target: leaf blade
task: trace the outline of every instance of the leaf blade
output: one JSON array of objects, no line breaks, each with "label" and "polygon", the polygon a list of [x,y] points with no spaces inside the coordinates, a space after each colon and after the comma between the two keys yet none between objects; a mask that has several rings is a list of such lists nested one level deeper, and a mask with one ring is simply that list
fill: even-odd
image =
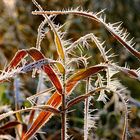
[{"label": "leaf blade", "polygon": [[[46,74],[47,74],[51,81],[54,85],[60,94],[62,94],[62,85],[59,79],[54,71],[51,66],[48,65],[44,65],[42,68]],[[34,48],[30,49],[29,48],[28,52],[33,59],[37,61],[37,60],[45,58],[45,57],[41,52]]]},{"label": "leaf blade", "polygon": [[15,127],[20,124],[22,124],[20,122],[16,121],[12,121],[10,122],[9,122],[0,127],[0,130],[4,130],[9,129]]},{"label": "leaf blade", "polygon": [[98,66],[93,66],[86,69],[83,69],[79,71],[70,77],[67,81],[66,87],[66,91],[69,93],[73,88],[79,80],[82,80],[90,76],[91,75],[93,75],[106,68],[106,66],[104,65],[96,65]]},{"label": "leaf blade", "polygon": [[65,56],[64,51],[61,40],[60,41],[60,37],[58,37],[58,36],[55,32],[55,43],[57,47],[57,51],[61,59],[64,60]]},{"label": "leaf blade", "polygon": [[26,50],[19,50],[15,55],[7,67],[5,71],[7,71],[17,66],[26,55],[27,54]]}]

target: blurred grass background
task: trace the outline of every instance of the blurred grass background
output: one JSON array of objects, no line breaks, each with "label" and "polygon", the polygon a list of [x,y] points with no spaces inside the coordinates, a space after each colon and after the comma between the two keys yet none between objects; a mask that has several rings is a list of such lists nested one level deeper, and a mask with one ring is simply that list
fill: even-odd
[{"label": "blurred grass background", "polygon": [[[41,16],[34,16],[30,13],[37,8],[32,4],[31,0],[0,0],[0,69],[2,70],[7,63],[12,59],[17,50],[26,48],[35,47],[36,40],[37,34],[37,29],[39,25],[43,19]],[[60,10],[70,8],[75,8],[79,6],[86,10],[95,12],[99,12],[100,10],[105,9],[105,13],[107,16],[107,22],[112,22],[123,21],[123,27],[127,29],[131,33],[131,37],[135,37],[134,41],[137,43],[135,46],[140,52],[140,0],[37,0],[45,10]],[[95,22],[91,22],[90,20],[70,15],[68,16],[59,16],[55,18],[54,22],[58,24],[62,24],[66,21],[67,23],[65,27],[67,31],[66,39],[72,38],[73,41],[86,34],[92,32],[99,36],[102,40],[106,40],[107,47],[112,48],[112,52],[119,55],[113,59],[118,62],[120,65],[124,66],[126,62],[132,68],[136,69],[140,67],[140,62],[135,58],[126,50],[118,43],[115,40],[103,27]],[[109,107],[109,112],[101,112],[99,125],[95,131],[98,136],[98,139],[119,140],[120,130],[119,125],[121,122],[120,115],[113,111],[113,107]],[[83,104],[81,103],[75,107],[77,113],[70,113],[70,134],[74,135],[75,139],[79,140],[82,139],[81,135],[83,135],[82,127],[83,125],[83,108],[82,110]],[[138,105],[130,108],[132,112],[130,116],[130,139],[135,140],[140,140],[140,106]],[[23,86],[21,88],[23,99],[22,105],[30,106],[27,101],[26,103],[24,98],[35,93],[36,89],[37,82],[37,78],[33,79],[29,78],[28,74],[21,77]],[[10,83],[4,83],[0,85],[0,104],[1,106],[9,104],[14,109],[13,85],[11,81]],[[140,89],[139,82],[131,79],[120,73],[119,77],[122,82],[131,92],[130,96],[140,102]],[[44,129],[48,132],[46,137],[51,140],[52,139],[59,139],[61,126],[59,117],[54,117]],[[51,33],[48,33],[42,43],[42,51],[47,57],[56,58],[57,56],[54,44]],[[95,63],[100,63],[100,58],[99,53],[95,47],[92,51],[92,55],[95,56]],[[102,103],[97,103],[96,101],[95,106],[98,108],[102,108]],[[82,90],[82,86],[78,88],[77,93]],[[33,85],[32,87],[29,85]],[[56,126],[56,122],[58,123]]]}]

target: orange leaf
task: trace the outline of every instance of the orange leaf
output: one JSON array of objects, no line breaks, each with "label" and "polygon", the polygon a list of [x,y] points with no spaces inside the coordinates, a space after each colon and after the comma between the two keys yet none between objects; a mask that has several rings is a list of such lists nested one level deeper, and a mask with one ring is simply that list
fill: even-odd
[{"label": "orange leaf", "polygon": [[67,80],[66,89],[67,93],[69,93],[77,83],[79,80],[82,80],[90,76],[91,75],[95,74],[102,70],[106,68],[106,66],[101,65],[99,66],[93,66],[86,69],[79,70],[78,72],[73,75]]},{"label": "orange leaf", "polygon": [[[45,111],[41,111],[37,118],[34,122],[30,128],[23,137],[22,140],[26,140],[30,138],[38,129],[42,127],[42,125],[50,119],[53,114],[51,112]],[[57,93],[59,92],[55,92],[51,97],[46,104],[49,105],[53,106],[54,108],[58,108],[61,104],[61,95]]]},{"label": "orange leaf", "polygon": [[11,69],[17,66],[26,55],[27,54],[26,50],[21,50],[17,52],[14,57],[11,61],[6,69],[6,71]]},{"label": "orange leaf", "polygon": [[[56,74],[51,67],[52,66],[46,65],[41,68],[44,70],[44,71],[48,76],[53,84],[54,84],[56,88],[59,93],[55,92],[55,93],[52,97],[48,102],[48,104],[54,106],[52,107],[58,108],[60,106],[61,102],[61,95],[60,95],[62,92],[62,87],[61,83],[58,78]],[[17,52],[15,56],[10,63],[6,69],[7,70],[9,70],[15,67],[17,67],[17,66],[26,55],[27,54],[28,54],[36,61],[37,61],[41,59],[45,58],[45,57],[41,52],[34,48],[32,48],[28,50],[22,50]],[[41,117],[37,119],[36,120],[38,121],[33,122],[36,123],[32,126],[35,128],[35,131],[39,129],[37,128],[40,127],[40,122],[38,120],[42,120],[40,121],[43,122],[46,120],[50,118],[49,117],[52,113],[44,111],[41,112]],[[28,138],[28,135],[31,136],[32,131],[28,133],[27,136]],[[42,124],[43,125],[45,123],[42,123]]]}]

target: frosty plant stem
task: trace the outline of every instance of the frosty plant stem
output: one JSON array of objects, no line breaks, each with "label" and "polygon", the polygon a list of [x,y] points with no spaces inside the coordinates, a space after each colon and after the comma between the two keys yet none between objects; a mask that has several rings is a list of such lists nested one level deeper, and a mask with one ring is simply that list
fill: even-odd
[{"label": "frosty plant stem", "polygon": [[[66,130],[67,132],[66,128],[67,130],[66,126],[67,128],[66,121],[66,109],[65,111],[66,107],[66,67],[65,67],[65,71],[63,75],[63,85],[62,100],[62,125],[61,123],[62,126],[61,131],[61,135],[62,139],[61,137],[62,140],[66,140],[66,134],[67,136],[66,132],[67,134]],[[65,66],[65,59],[64,57],[63,64]]]},{"label": "frosty plant stem", "polygon": [[[84,102],[85,107],[84,112],[84,140],[87,140],[88,138],[88,130],[89,132],[88,127],[88,123],[89,119],[88,121],[89,109],[89,98],[91,97],[89,97],[85,99],[85,104]],[[90,78],[88,77],[86,81],[86,95],[89,91]]]}]

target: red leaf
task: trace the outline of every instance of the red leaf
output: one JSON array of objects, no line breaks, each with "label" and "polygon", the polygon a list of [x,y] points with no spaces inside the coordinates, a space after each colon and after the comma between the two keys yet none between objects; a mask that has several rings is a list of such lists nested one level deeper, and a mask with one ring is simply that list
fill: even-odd
[{"label": "red leaf", "polygon": [[75,85],[76,85],[78,81],[82,80],[90,76],[91,75],[95,74],[102,70],[106,68],[106,66],[101,66],[103,65],[100,66],[96,65],[98,66],[93,66],[86,69],[84,69],[80,70],[69,78],[66,85],[66,89],[67,93],[71,92],[71,91]]},{"label": "red leaf", "polygon": [[0,127],[0,130],[3,130],[12,128],[22,123],[15,121],[11,121],[13,122],[9,122],[4,125]]},{"label": "red leaf", "polygon": [[6,71],[11,69],[17,66],[26,55],[27,54],[26,50],[21,50],[17,52],[14,57],[11,61],[6,69]]},{"label": "red leaf", "polygon": [[[46,65],[42,67],[42,68],[46,74],[47,74],[51,81],[54,85],[60,94],[62,94],[62,87],[61,83],[56,74],[51,67],[52,66]],[[33,59],[37,61],[38,60],[45,58],[45,57],[41,52],[36,49],[32,48],[33,49],[30,49],[27,51],[31,56]]]}]

